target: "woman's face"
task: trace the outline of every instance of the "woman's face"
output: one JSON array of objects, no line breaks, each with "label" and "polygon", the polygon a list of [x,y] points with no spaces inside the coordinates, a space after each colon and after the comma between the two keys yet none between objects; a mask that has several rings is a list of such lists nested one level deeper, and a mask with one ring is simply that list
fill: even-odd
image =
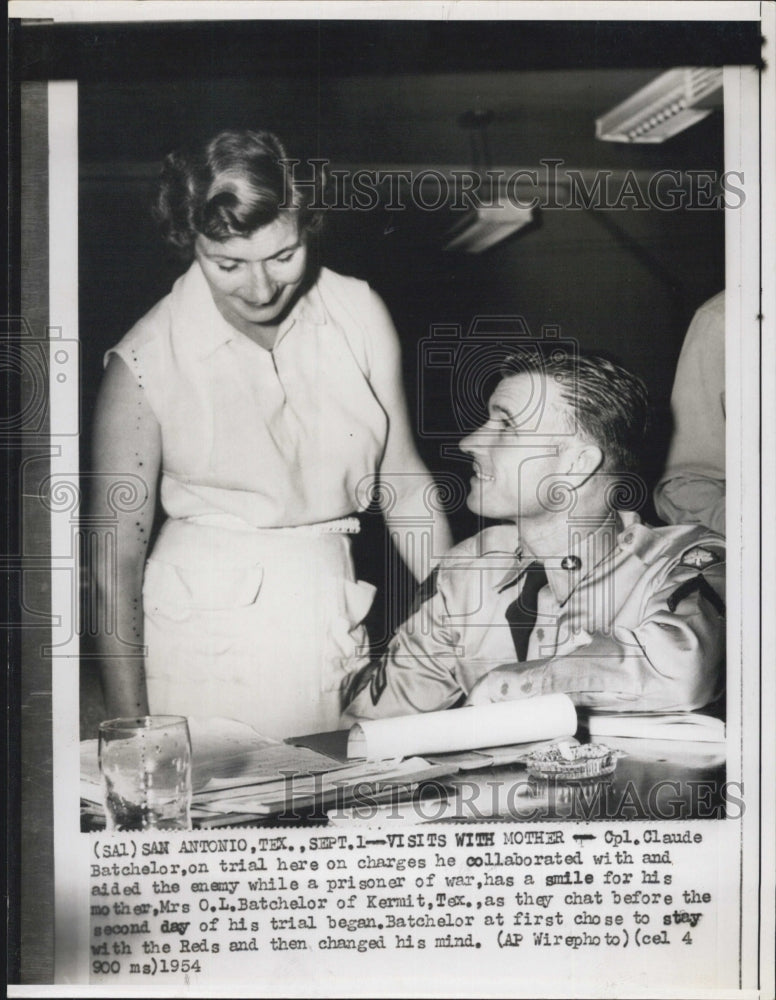
[{"label": "woman's face", "polygon": [[239,330],[250,336],[261,328],[276,326],[293,299],[305,276],[307,252],[304,236],[300,235],[296,218],[287,212],[247,237],[234,237],[220,243],[199,233],[195,243],[195,254],[210,288],[215,304],[224,318]]}]

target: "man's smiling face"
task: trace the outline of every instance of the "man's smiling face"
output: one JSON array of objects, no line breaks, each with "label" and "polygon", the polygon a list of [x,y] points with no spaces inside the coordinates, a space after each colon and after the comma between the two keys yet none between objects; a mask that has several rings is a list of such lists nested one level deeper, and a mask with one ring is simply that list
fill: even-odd
[{"label": "man's smiling face", "polygon": [[503,520],[514,520],[546,515],[553,508],[548,500],[553,484],[562,478],[569,465],[569,449],[582,442],[574,432],[575,421],[573,412],[563,398],[558,385],[540,374],[524,372],[508,376],[499,383],[489,400],[488,419],[483,426],[462,441],[460,447],[473,458],[474,470],[467,502],[470,509],[481,516]]}]

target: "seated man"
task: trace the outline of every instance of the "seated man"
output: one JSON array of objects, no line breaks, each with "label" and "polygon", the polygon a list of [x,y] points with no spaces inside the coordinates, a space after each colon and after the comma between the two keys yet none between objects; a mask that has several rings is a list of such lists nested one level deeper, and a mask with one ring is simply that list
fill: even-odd
[{"label": "seated man", "polygon": [[557,354],[513,359],[490,399],[488,421],[460,444],[475,465],[467,503],[476,514],[506,522],[486,529],[451,549],[421,590],[422,604],[397,632],[385,657],[358,674],[342,721],[393,716],[565,691],[578,706],[607,711],[671,711],[697,709],[714,700],[722,690],[725,655],[724,610],[724,538],[701,526],[648,527],[632,512],[615,510],[612,502],[640,483],[634,472],[646,432],[647,392],[639,379],[603,358]]}]

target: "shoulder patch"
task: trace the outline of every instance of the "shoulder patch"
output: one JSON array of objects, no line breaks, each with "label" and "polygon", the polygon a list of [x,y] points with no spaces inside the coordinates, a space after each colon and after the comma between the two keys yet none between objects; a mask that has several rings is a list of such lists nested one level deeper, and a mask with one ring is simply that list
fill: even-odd
[{"label": "shoulder patch", "polygon": [[697,569],[702,569],[714,564],[722,561],[722,557],[716,552],[708,548],[701,546],[695,546],[684,553],[681,559],[680,564],[684,566],[690,566]]}]

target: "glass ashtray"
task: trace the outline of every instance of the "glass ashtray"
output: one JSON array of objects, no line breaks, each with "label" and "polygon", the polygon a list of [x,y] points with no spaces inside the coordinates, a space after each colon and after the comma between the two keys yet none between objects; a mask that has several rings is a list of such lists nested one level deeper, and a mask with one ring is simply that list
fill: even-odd
[{"label": "glass ashtray", "polygon": [[602,744],[592,744],[575,745],[562,743],[533,752],[524,759],[530,777],[546,781],[582,781],[610,775],[616,768],[618,759],[625,754],[620,751],[614,750]]}]

